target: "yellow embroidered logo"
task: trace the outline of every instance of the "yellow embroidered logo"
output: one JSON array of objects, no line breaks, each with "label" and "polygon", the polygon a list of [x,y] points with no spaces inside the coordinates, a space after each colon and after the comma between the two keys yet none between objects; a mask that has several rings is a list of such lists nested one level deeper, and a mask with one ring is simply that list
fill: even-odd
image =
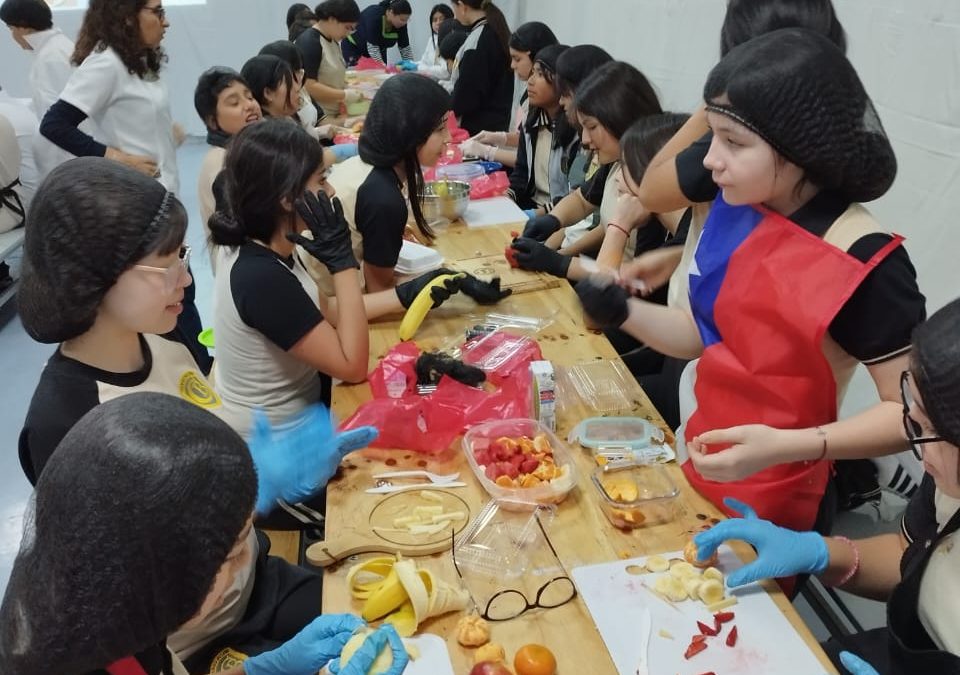
[{"label": "yellow embroidered logo", "polygon": [[182,374],[179,383],[179,393],[182,398],[200,407],[208,409],[216,408],[220,407],[221,402],[217,394],[199,374],[192,370],[188,370]]},{"label": "yellow embroidered logo", "polygon": [[240,666],[246,660],[247,656],[230,648],[225,648],[215,656],[211,663],[209,673],[220,673],[235,669]]}]

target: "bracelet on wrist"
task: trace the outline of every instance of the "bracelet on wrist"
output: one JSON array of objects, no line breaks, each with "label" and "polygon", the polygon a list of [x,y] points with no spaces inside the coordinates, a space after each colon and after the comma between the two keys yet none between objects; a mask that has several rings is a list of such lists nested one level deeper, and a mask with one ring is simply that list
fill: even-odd
[{"label": "bracelet on wrist", "polygon": [[854,556],[854,560],[853,564],[840,580],[831,585],[834,587],[842,587],[849,583],[859,570],[861,561],[859,549],[849,538],[842,536],[834,536],[832,539],[843,542],[849,546],[853,552]]},{"label": "bracelet on wrist", "polygon": [[630,236],[630,232],[621,226],[615,223],[611,222],[608,226],[616,229],[623,233],[624,235],[628,237]]},{"label": "bracelet on wrist", "polygon": [[825,460],[828,448],[827,437],[827,433],[819,426],[814,428],[814,431],[821,440],[822,444],[821,451],[818,457],[817,457],[808,461],[815,462]]}]

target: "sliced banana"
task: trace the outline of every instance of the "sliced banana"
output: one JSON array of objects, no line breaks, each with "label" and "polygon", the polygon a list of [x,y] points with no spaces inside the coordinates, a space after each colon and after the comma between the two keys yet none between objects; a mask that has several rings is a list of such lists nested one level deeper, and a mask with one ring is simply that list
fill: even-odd
[{"label": "sliced banana", "polygon": [[723,582],[724,578],[722,572],[715,567],[709,567],[703,571],[703,579],[714,579]]},{"label": "sliced banana", "polygon": [[674,561],[670,568],[670,574],[677,578],[683,579],[695,576],[700,577],[699,573],[693,565],[684,561]]},{"label": "sliced banana", "polygon": [[701,584],[699,591],[699,595],[702,601],[708,605],[712,605],[723,600],[725,593],[723,583],[716,579],[708,579]]},{"label": "sliced banana", "polygon": [[671,577],[665,575],[657,578],[654,584],[654,590],[659,593],[665,596],[668,596],[671,588]]},{"label": "sliced banana", "polygon": [[662,556],[654,555],[647,558],[646,562],[646,566],[649,571],[655,573],[665,572],[670,568],[670,564],[668,560]]},{"label": "sliced banana", "polygon": [[700,600],[700,588],[704,582],[699,576],[693,576],[682,579],[685,591],[692,600]]}]

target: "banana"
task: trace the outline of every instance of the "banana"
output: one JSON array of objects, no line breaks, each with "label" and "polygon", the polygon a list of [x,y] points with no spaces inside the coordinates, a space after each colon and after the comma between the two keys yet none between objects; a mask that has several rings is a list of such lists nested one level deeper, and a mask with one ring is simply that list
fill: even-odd
[{"label": "banana", "polygon": [[465,274],[444,274],[436,277],[421,290],[408,309],[401,322],[399,329],[399,336],[402,341],[407,341],[413,338],[433,304],[431,293],[432,288],[443,284],[448,280],[455,278],[463,278]]},{"label": "banana", "polygon": [[398,609],[408,601],[409,597],[397,574],[396,567],[390,571],[385,579],[370,595],[364,605],[362,612],[362,618],[369,622],[383,617]]}]

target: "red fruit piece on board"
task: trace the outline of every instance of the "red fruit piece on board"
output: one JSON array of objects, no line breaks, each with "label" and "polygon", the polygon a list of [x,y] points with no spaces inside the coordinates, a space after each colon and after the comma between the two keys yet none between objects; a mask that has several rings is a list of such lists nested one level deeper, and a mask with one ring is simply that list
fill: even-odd
[{"label": "red fruit piece on board", "polygon": [[716,636],[719,634],[719,630],[706,625],[703,622],[697,621],[698,628],[703,635],[708,636]]},{"label": "red fruit piece on board", "polygon": [[509,264],[513,268],[519,268],[519,264],[516,258],[516,252],[511,246],[507,246],[504,251],[505,257]]},{"label": "red fruit piece on board", "polygon": [[684,658],[688,660],[694,656],[705,650],[706,650],[707,646],[706,642],[692,642],[684,654]]},{"label": "red fruit piece on board", "polygon": [[738,631],[736,626],[733,626],[725,641],[726,646],[731,647],[735,646],[738,638]]}]

